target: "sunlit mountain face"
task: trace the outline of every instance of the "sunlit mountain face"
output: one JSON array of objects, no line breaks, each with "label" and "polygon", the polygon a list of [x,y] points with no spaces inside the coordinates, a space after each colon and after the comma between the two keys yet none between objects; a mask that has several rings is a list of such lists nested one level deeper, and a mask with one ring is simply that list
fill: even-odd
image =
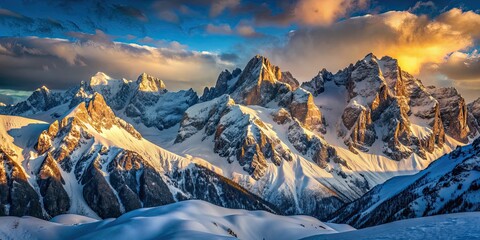
[{"label": "sunlit mountain face", "polygon": [[403,239],[479,238],[480,227],[471,223],[480,217],[480,200],[480,71],[478,45],[480,34],[480,4],[474,1],[314,0],[282,1],[203,0],[193,1],[0,1],[0,239],[232,239],[327,239]]}]

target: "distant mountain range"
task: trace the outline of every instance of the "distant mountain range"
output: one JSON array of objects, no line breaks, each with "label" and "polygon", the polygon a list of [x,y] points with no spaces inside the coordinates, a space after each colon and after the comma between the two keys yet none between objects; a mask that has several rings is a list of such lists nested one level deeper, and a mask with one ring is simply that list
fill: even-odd
[{"label": "distant mountain range", "polygon": [[[467,157],[457,152],[479,155],[475,150],[478,142],[451,152],[455,148],[471,143],[480,133],[480,99],[468,104],[454,88],[439,88],[428,86],[401,69],[396,60],[389,57],[378,58],[371,54],[335,74],[323,69],[309,81],[300,83],[288,72],[283,72],[263,56],[254,56],[243,70],[222,71],[214,87],[206,88],[200,97],[193,89],[170,92],[161,80],[143,73],[136,80],[114,79],[103,73],[97,73],[88,81],[64,91],[52,91],[45,87],[37,89],[26,101],[0,108],[0,176],[0,215],[22,216],[30,215],[48,219],[63,213],[73,213],[96,218],[118,217],[123,213],[143,207],[151,207],[188,199],[200,199],[225,207],[267,211],[280,214],[305,214],[324,220],[331,219],[359,226],[368,226],[404,218],[478,209],[480,205],[471,194],[478,194],[478,189],[469,190],[476,180],[467,177],[478,173],[478,165],[461,165]],[[447,176],[464,184],[449,195],[442,195]],[[413,177],[395,178],[380,186],[391,177],[416,173],[443,155],[452,152]],[[449,165],[435,172],[441,179],[423,177],[440,165]],[[447,207],[435,203],[441,198],[445,202],[454,201]],[[394,187],[384,187],[399,179],[406,179]],[[440,164],[453,158],[456,163]],[[384,207],[394,211],[386,215]]]}]

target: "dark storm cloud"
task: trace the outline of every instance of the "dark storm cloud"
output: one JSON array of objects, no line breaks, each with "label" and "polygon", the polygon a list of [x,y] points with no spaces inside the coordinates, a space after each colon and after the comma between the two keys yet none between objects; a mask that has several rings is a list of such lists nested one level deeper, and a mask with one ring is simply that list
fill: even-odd
[{"label": "dark storm cloud", "polygon": [[112,37],[106,34],[102,31],[97,29],[94,34],[90,34],[81,32],[68,32],[66,35],[70,37],[78,39],[79,41],[86,42],[90,41],[105,44],[113,44],[112,39]]},{"label": "dark storm cloud", "polygon": [[52,34],[56,32],[62,32],[66,30],[63,22],[54,19],[48,18],[31,18],[9,10],[7,9],[0,9],[0,24],[10,28],[16,30],[17,34],[29,34],[29,35],[41,33],[46,34]]},{"label": "dark storm cloud", "polygon": [[134,79],[143,71],[159,77],[165,81],[171,90],[188,88],[201,89],[205,86],[213,84],[220,70],[233,67],[224,60],[222,61],[218,55],[206,52],[200,52],[190,51],[178,46],[178,43],[171,43],[169,48],[159,48],[110,42],[106,42],[90,35],[76,33],[84,40],[72,42],[67,40],[38,38],[33,37],[23,38],[16,38],[8,37],[0,38],[0,84],[3,88],[20,89],[26,89],[30,90],[44,85],[53,89],[65,89],[83,80],[87,80],[98,71],[102,71],[115,77],[120,78]]},{"label": "dark storm cloud", "polygon": [[193,9],[196,7],[200,7],[207,8],[209,18],[210,17],[216,17],[223,13],[225,10],[230,9],[230,10],[236,8],[240,4],[240,0],[178,0],[174,1],[166,0],[156,0],[152,5],[156,11],[157,17],[165,21],[174,23],[178,23],[182,22],[182,19],[194,16],[199,17],[203,17],[203,14]]},{"label": "dark storm cloud", "polygon": [[237,62],[240,58],[237,54],[233,53],[223,53],[219,55],[220,59],[224,61],[233,62]]},{"label": "dark storm cloud", "polygon": [[[444,63],[442,63],[437,67],[438,71],[444,74],[449,78],[456,81],[480,81],[480,56],[477,51],[475,51],[469,54],[461,52],[456,52],[452,54],[448,57]],[[480,85],[476,87],[480,90]]]},{"label": "dark storm cloud", "polygon": [[123,14],[137,19],[141,21],[148,21],[148,19],[144,12],[136,8],[131,6],[121,5],[114,4],[113,7],[114,9]]},{"label": "dark storm cloud", "polygon": [[282,45],[266,53],[282,66],[288,66],[297,79],[309,80],[314,74],[324,67],[332,71],[336,71],[349,65],[364,57],[367,53],[372,52],[380,57],[386,55],[397,58],[401,67],[412,74],[418,74],[425,64],[441,64],[447,55],[453,52],[462,51],[473,46],[475,42],[480,40],[480,15],[470,11],[463,11],[459,9],[452,9],[432,19],[422,15],[417,15],[404,11],[389,12],[381,14],[358,17],[339,22],[329,26],[297,30],[291,32],[286,44]]}]

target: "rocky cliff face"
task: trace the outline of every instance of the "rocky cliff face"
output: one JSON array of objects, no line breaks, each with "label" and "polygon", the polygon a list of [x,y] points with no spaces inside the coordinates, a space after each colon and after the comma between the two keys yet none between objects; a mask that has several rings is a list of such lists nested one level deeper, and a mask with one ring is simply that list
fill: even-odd
[{"label": "rocky cliff face", "polygon": [[36,176],[37,178],[37,183],[39,187],[41,196],[43,197],[43,206],[45,210],[49,216],[54,216],[67,213],[70,207],[70,200],[68,194],[62,186],[66,184],[61,174],[60,169],[55,160],[50,153],[47,153],[40,167]]},{"label": "rocky cliff face", "polygon": [[2,149],[0,149],[0,215],[5,216],[22,216],[26,215],[38,217],[43,217],[42,209],[40,205],[39,198],[33,187],[29,183],[27,179],[27,175],[22,167],[16,162]]},{"label": "rocky cliff face", "polygon": [[205,137],[214,136],[214,151],[229,162],[237,161],[254,179],[258,179],[264,176],[267,166],[267,160],[278,166],[284,161],[291,161],[290,151],[279,143],[279,139],[274,139],[268,136],[266,132],[271,131],[262,121],[251,114],[241,106],[236,104],[228,95],[224,95],[211,101],[199,104],[186,112],[177,136],[176,142],[179,143],[199,132],[205,132]]},{"label": "rocky cliff face", "polygon": [[[41,132],[35,144],[30,147],[38,152],[38,158],[34,153],[30,155],[35,161],[39,161],[38,167],[32,166],[32,176],[9,155],[18,155],[14,147],[7,148],[9,153],[1,151],[0,178],[0,215],[8,215],[17,216],[30,215],[48,219],[59,214],[74,213],[103,218],[116,217],[125,212],[144,207],[158,206],[186,199],[198,198],[217,203],[225,207],[234,206],[241,208],[267,210],[278,213],[272,206],[239,186],[213,173],[209,169],[190,164],[187,171],[180,162],[190,161],[166,151],[145,140],[132,126],[116,116],[99,93],[95,93],[89,101],[81,103],[70,111],[64,118],[53,122]],[[196,172],[197,178],[193,179],[184,175],[186,171]],[[9,132],[2,133],[2,138],[9,139]],[[198,182],[193,188],[185,181]],[[13,144],[0,144],[3,149]],[[232,196],[236,197],[235,201],[226,201]],[[31,159],[24,159],[26,166]],[[221,187],[222,191],[211,192]],[[199,194],[211,191],[208,195]],[[224,193],[232,193],[226,197]]]},{"label": "rocky cliff face", "polygon": [[325,90],[324,86],[326,81],[332,81],[334,76],[333,74],[329,72],[325,69],[323,69],[311,80],[307,82],[303,82],[301,85],[302,88],[310,92],[315,96],[316,96],[321,93]]},{"label": "rocky cliff face", "polygon": [[54,92],[43,86],[43,87],[36,89],[28,99],[14,105],[10,105],[0,108],[0,113],[4,114],[15,115],[20,115],[24,116],[31,115],[44,112],[69,101],[69,99],[64,96],[63,92]]},{"label": "rocky cliff face", "polygon": [[[290,170],[297,171],[286,166],[302,166],[306,163],[299,159],[300,155],[311,160],[320,169],[341,179],[355,191],[361,192],[368,190],[368,184],[362,176],[351,176],[343,171],[350,168],[345,160],[338,156],[335,148],[329,145],[324,139],[308,129],[305,125],[294,117],[284,107],[276,110],[260,107],[251,108],[237,104],[227,94],[215,99],[195,105],[187,110],[179,129],[175,144],[180,145],[184,144],[196,148],[191,144],[208,146],[212,141],[211,151],[216,155],[224,159],[225,163],[233,168],[238,164],[244,170],[233,174],[243,174],[243,171],[253,180],[240,181],[240,185],[252,190],[264,189],[257,193],[281,209],[287,209],[285,213],[299,213],[308,214],[323,218],[348,200],[336,191],[313,179],[306,177],[310,183],[306,186],[297,186],[295,181],[286,176],[284,180],[275,180],[277,175],[291,175]],[[279,181],[278,186],[280,190],[269,189],[275,183],[271,181]],[[301,91],[301,96],[306,96],[311,98],[311,94],[305,94],[305,90],[299,89],[295,91]],[[293,201],[294,198],[300,198],[310,196],[298,202]],[[192,138],[202,142],[192,142]],[[296,188],[290,190],[290,184]]]},{"label": "rocky cliff face", "polygon": [[41,116],[41,119],[49,121],[53,119],[57,119],[63,115],[70,109],[76,106],[82,102],[87,102],[93,97],[95,93],[99,93],[105,96],[105,102],[113,109],[116,114],[126,117],[131,122],[137,124],[142,124],[148,127],[154,127],[162,130],[171,127],[180,122],[185,110],[192,105],[198,102],[198,96],[192,89],[175,92],[168,92],[163,81],[145,73],[141,74],[136,81],[131,81],[124,79],[114,79],[104,73],[100,72],[91,77],[89,83],[85,82],[66,91],[53,92],[44,87],[36,90],[27,100],[12,106],[7,106],[0,108],[0,113],[12,115],[29,116],[35,115],[41,113],[52,111],[48,116]]},{"label": "rocky cliff face", "polygon": [[455,88],[428,88],[429,91],[435,99],[439,102],[441,111],[440,113],[445,130],[446,133],[461,142],[466,143],[468,142],[468,137],[471,131],[468,125],[467,120],[468,113],[466,104],[464,99],[458,93]]},{"label": "rocky cliff face", "polygon": [[471,132],[470,135],[473,136],[480,134],[480,98],[479,98],[472,102],[467,105],[468,114],[468,125]]},{"label": "rocky cliff face", "polygon": [[[396,60],[388,57],[378,58],[370,54],[363,59],[334,74],[323,69],[312,80],[301,84],[288,72],[283,72],[263,56],[253,57],[244,69],[227,70],[221,73],[214,88],[206,88],[200,100],[193,90],[169,92],[160,79],[144,74],[135,81],[112,78],[100,72],[87,81],[67,91],[55,92],[41,88],[24,103],[0,108],[3,113],[34,116],[49,122],[33,139],[38,140],[15,153],[26,158],[10,164],[10,168],[29,168],[24,172],[27,180],[20,191],[33,190],[39,200],[40,214],[46,218],[66,212],[73,212],[96,217],[111,217],[136,208],[164,204],[185,199],[198,198],[224,206],[252,209],[260,208],[290,214],[306,214],[324,219],[345,203],[352,201],[392,176],[415,172],[424,168],[437,157],[451,150],[451,146],[458,144],[453,138],[464,142],[477,134],[478,118],[476,101],[466,107],[463,99],[455,91],[424,87],[420,80],[401,70]],[[187,157],[184,158],[166,151],[145,140],[134,127],[138,125],[151,136],[152,127],[162,130],[161,134],[169,135],[179,129],[175,136],[158,136],[160,145]],[[13,179],[10,171],[5,171],[3,179]],[[7,196],[4,209],[9,209],[10,203]],[[10,190],[12,185],[4,184],[3,188]]]},{"label": "rocky cliff face", "polygon": [[237,68],[231,72],[227,70],[222,71],[218,77],[215,86],[210,88],[206,87],[203,94],[200,98],[201,101],[208,101],[218,97],[224,94],[227,94],[231,92],[232,88],[235,84],[238,79],[238,76],[241,74],[242,70],[238,68]]},{"label": "rocky cliff face", "polygon": [[[338,126],[335,130],[352,152],[362,151],[369,152],[373,144],[377,141],[381,141],[383,145],[383,153],[395,160],[407,159],[413,153],[425,158],[427,153],[432,153],[435,148],[441,148],[444,142],[445,134],[445,128],[449,125],[443,122],[440,113],[443,106],[434,96],[432,92],[423,86],[421,82],[409,74],[401,70],[396,60],[389,57],[377,58],[373,54],[369,54],[362,60],[335,74],[323,70],[309,82],[303,83],[302,86],[316,96],[322,97],[322,93],[330,89],[325,88],[326,83],[331,82],[335,88],[344,88],[346,92],[345,107],[341,116],[342,125]],[[412,131],[412,120],[420,126],[431,129],[431,133],[427,135],[420,135]],[[451,135],[456,139],[461,140],[461,136]]]},{"label": "rocky cliff face", "polygon": [[227,70],[221,73],[214,88],[208,89],[201,98],[205,101],[210,100],[223,94],[229,94],[236,103],[246,105],[254,105],[265,106],[268,104],[276,104],[289,110],[290,114],[297,119],[308,128],[324,132],[325,130],[321,112],[314,103],[312,95],[308,92],[299,88],[299,83],[290,72],[281,72],[280,68],[270,63],[269,59],[258,55],[250,60],[243,71],[236,69],[231,75]]}]

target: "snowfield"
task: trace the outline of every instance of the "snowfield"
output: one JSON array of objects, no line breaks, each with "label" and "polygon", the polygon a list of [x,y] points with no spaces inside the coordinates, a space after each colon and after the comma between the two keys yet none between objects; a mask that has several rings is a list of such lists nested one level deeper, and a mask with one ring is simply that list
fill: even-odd
[{"label": "snowfield", "polygon": [[340,240],[354,239],[373,240],[388,240],[393,239],[400,240],[402,239],[409,240],[448,239],[480,239],[480,212],[470,212],[466,213],[462,213],[439,215],[435,216],[418,218],[398,221],[390,223],[362,229],[348,232],[344,232],[336,234],[320,235],[304,238],[311,240],[331,239]]},{"label": "snowfield", "polygon": [[200,200],[190,200],[154,208],[144,208],[129,212],[116,219],[97,220],[82,216],[70,214],[61,215],[47,221],[31,217],[0,217],[0,239],[46,239],[50,240],[57,239],[236,239],[298,239],[320,234],[329,234],[353,230],[355,229],[347,225],[324,223],[312,217],[306,216],[281,216],[262,211],[249,211],[223,208]]},{"label": "snowfield", "polygon": [[60,215],[48,221],[30,217],[0,217],[0,239],[46,239],[50,240],[59,239],[238,239],[339,239],[433,239],[480,239],[480,212],[463,213],[442,215],[398,221],[373,227],[357,230],[348,225],[328,223],[324,223],[314,218],[307,216],[281,216],[262,211],[250,211],[224,208],[199,200],[190,200],[153,208],[143,208],[129,212],[115,219],[98,220],[82,216],[71,214]]}]

